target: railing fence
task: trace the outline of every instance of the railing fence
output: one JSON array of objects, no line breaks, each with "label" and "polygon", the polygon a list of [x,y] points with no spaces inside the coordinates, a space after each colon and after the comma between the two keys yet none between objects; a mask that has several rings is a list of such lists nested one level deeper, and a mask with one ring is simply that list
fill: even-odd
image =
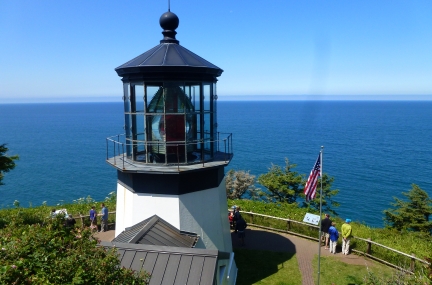
[{"label": "railing fence", "polygon": [[[368,257],[383,263],[387,265],[408,273],[413,273],[415,270],[416,261],[423,264],[430,265],[431,264],[427,261],[419,258],[414,255],[416,254],[408,254],[392,248],[386,246],[373,241],[369,238],[366,239],[364,238],[354,236],[352,238],[366,243],[367,248],[365,252],[355,249],[351,249],[352,251],[357,253]],[[306,234],[302,234],[293,230],[296,224],[307,228],[307,231],[318,231],[320,227],[313,225],[286,218],[281,218],[267,215],[244,211],[240,211],[242,214],[249,215],[251,221],[250,225],[256,227],[274,231],[282,232],[291,234],[316,241],[320,240],[316,237],[313,237]],[[387,261],[377,257],[372,254],[372,245],[380,247],[406,257],[410,259],[410,270],[407,270],[399,266]],[[274,220],[283,221],[287,224],[285,229],[280,229],[272,227],[260,225],[261,224],[256,223],[257,217],[268,218]],[[318,236],[318,232],[316,232],[316,236]]]}]

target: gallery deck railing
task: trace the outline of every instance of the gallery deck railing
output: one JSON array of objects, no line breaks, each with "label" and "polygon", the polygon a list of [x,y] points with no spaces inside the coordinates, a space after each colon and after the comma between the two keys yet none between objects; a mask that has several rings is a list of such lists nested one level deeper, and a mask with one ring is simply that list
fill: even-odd
[{"label": "gallery deck railing", "polygon": [[[378,243],[371,240],[371,238],[364,238],[353,236],[351,243],[352,243],[351,250],[359,255],[363,255],[397,269],[405,272],[412,273],[416,270],[416,262],[427,265],[431,264],[427,261],[419,258],[412,254],[405,253]],[[318,226],[286,218],[277,217],[245,211],[240,211],[243,217],[247,220],[248,224],[252,226],[269,230],[287,233],[309,239],[318,241],[318,236],[319,228]],[[372,249],[372,245],[381,249],[383,249],[399,256],[409,260],[409,270],[393,263],[387,260],[384,260],[382,256],[378,257]],[[356,248],[358,242],[364,243],[357,247],[364,247],[364,250],[360,250]],[[353,244],[353,240],[356,242]],[[402,258],[398,258],[399,261]]]},{"label": "gallery deck railing", "polygon": [[[164,165],[181,165],[204,164],[209,162],[220,161],[228,162],[232,159],[233,153],[232,133],[222,133],[218,132],[215,140],[204,139],[191,142],[178,142],[172,141],[168,142],[156,141],[142,141],[126,140],[125,134],[121,134],[109,137],[106,140],[106,160],[113,165],[123,169],[132,163]],[[135,147],[139,147],[143,149],[147,149],[151,150],[155,147],[162,147],[174,149],[177,149],[176,155],[177,159],[173,161],[158,162],[145,160],[141,161],[137,160],[132,160],[127,155],[127,148],[131,149]],[[197,159],[189,160],[181,151],[189,148],[196,149],[199,156]],[[204,146],[207,149],[213,149],[213,157],[207,154],[208,150],[202,150]],[[148,155],[152,154],[150,150]]]}]

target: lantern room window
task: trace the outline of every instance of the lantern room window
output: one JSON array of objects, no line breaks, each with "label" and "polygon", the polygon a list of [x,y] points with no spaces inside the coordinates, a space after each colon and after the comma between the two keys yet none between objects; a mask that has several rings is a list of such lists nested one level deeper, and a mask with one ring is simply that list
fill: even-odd
[{"label": "lantern room window", "polygon": [[213,88],[216,84],[201,82],[178,82],[169,81],[165,82],[150,82],[124,83],[124,103],[126,146],[127,158],[143,163],[191,163],[196,161],[209,160],[213,158],[215,149],[215,140],[217,131],[215,121]]}]

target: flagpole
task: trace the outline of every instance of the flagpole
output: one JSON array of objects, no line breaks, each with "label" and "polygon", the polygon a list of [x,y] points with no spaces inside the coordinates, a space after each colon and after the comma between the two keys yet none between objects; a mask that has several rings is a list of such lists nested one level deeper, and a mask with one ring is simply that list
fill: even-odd
[{"label": "flagpole", "polygon": [[320,283],[320,267],[321,247],[321,230],[322,210],[322,179],[323,159],[323,150],[324,146],[321,146],[320,157],[320,177],[321,181],[320,194],[320,212],[319,216],[320,216],[319,224],[318,251],[318,274],[317,285],[321,284]]}]

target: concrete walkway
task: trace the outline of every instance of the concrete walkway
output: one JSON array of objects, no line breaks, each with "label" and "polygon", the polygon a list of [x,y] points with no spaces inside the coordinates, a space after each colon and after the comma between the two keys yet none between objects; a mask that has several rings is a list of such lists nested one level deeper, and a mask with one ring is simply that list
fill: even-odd
[{"label": "concrete walkway", "polygon": [[[254,250],[264,250],[271,251],[295,253],[297,258],[300,271],[302,275],[302,285],[314,285],[314,278],[316,274],[312,267],[313,258],[318,255],[318,243],[313,241],[292,235],[260,229],[260,228],[249,227],[246,230],[245,246],[240,246],[240,242],[236,233],[231,232],[233,248],[242,248]],[[362,257],[352,254],[345,256],[339,250],[335,255],[321,247],[321,256],[333,256],[343,262],[356,265],[372,265],[371,261]],[[103,241],[112,241],[114,238],[115,230],[109,230],[111,231],[95,233],[94,236]]]},{"label": "concrete walkway", "polygon": [[101,240],[101,241],[105,241],[109,242],[113,240],[115,237],[115,230],[108,230],[110,231],[102,232],[97,232],[93,234],[93,236]]}]

